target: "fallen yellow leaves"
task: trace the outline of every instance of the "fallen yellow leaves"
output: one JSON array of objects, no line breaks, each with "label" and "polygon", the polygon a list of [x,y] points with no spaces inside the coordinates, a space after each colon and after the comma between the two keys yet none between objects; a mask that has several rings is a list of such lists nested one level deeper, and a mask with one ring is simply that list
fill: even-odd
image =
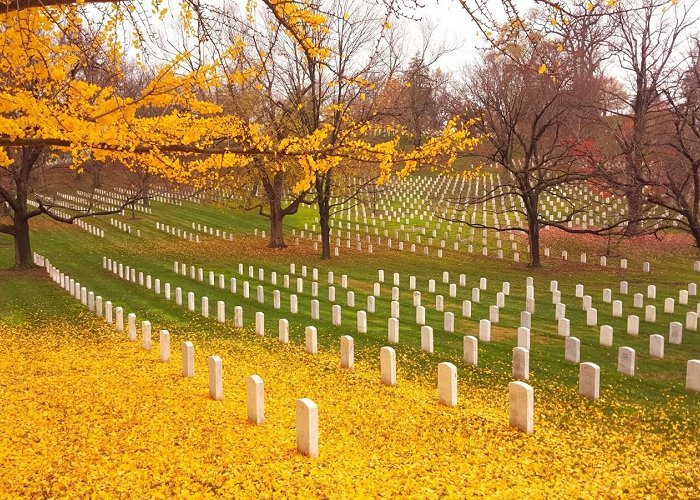
[{"label": "fallen yellow leaves", "polygon": [[[697,437],[659,416],[654,424],[667,435],[654,431],[635,417],[606,416],[602,406],[580,399],[566,401],[548,389],[535,390],[535,435],[527,436],[507,427],[507,392],[460,383],[459,407],[451,409],[438,406],[434,373],[406,375],[414,369],[403,355],[399,359],[397,388],[387,388],[379,383],[378,356],[360,350],[354,371],[340,370],[337,352],[304,353],[301,347],[278,345],[276,339],[255,337],[252,332],[237,332],[227,339],[208,339],[205,332],[184,334],[171,330],[172,362],[159,363],[157,341],[150,352],[87,315],[71,324],[18,327],[0,325],[0,385],[3,389],[3,410],[0,414],[0,462],[3,473],[0,495],[45,496],[140,496],[164,497],[189,495],[250,497],[406,495],[463,497],[480,494],[510,497],[615,495],[638,496],[654,493],[676,497],[694,495],[700,480]],[[319,405],[321,458],[312,460],[295,453],[295,398],[309,397]],[[255,372],[263,378],[266,392],[265,425],[258,427],[246,423],[245,378]],[[208,399],[206,357],[216,353],[223,358],[224,401]],[[181,377],[180,346],[185,339],[195,344],[196,377],[187,379]]]}]

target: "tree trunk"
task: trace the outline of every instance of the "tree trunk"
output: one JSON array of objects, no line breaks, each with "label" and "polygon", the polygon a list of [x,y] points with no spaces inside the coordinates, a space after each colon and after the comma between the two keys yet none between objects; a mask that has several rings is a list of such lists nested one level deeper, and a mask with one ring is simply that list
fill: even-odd
[{"label": "tree trunk", "polygon": [[626,231],[627,235],[632,236],[638,235],[642,230],[642,226],[643,212],[642,214],[643,203],[642,186],[635,186],[625,192],[628,209],[628,226]]},{"label": "tree trunk", "polygon": [[284,241],[283,236],[283,220],[284,214],[276,204],[270,203],[270,238],[268,246],[270,248],[286,248],[287,246]]},{"label": "tree trunk", "polygon": [[540,252],[540,246],[538,210],[538,196],[532,194],[525,199],[527,219],[528,219],[528,239],[530,248],[529,255],[529,263],[528,267],[538,268],[541,267]]},{"label": "tree trunk", "polygon": [[695,223],[690,226],[690,231],[694,239],[696,248],[700,248],[700,226],[696,223]]},{"label": "tree trunk", "polygon": [[316,177],[316,186],[317,202],[319,213],[319,220],[321,232],[322,252],[321,259],[331,259],[330,228],[330,196],[331,170],[324,174]]},{"label": "tree trunk", "polygon": [[262,176],[262,181],[266,197],[270,212],[270,237],[268,245],[269,248],[286,248],[287,246],[284,241],[283,236],[283,219],[289,213],[282,207],[284,187],[284,172],[276,172],[271,182],[268,177]]},{"label": "tree trunk", "polygon": [[528,222],[529,226],[529,231],[528,236],[530,247],[530,258],[529,267],[541,267],[540,252],[539,223],[536,219],[533,221],[531,220]]},{"label": "tree trunk", "polygon": [[29,222],[23,217],[16,215],[15,221],[13,225],[14,229],[15,263],[15,268],[29,268],[34,267],[31,248],[30,239]]},{"label": "tree trunk", "polygon": [[322,259],[331,259],[330,238],[329,211],[326,203],[326,210],[320,209],[319,212],[320,217],[319,219],[320,223],[322,246]]}]

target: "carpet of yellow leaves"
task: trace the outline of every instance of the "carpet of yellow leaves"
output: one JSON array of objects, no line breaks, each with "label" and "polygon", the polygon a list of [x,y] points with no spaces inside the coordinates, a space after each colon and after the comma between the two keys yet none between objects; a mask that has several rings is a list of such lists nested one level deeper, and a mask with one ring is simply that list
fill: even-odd
[{"label": "carpet of yellow leaves", "polygon": [[[535,393],[535,434],[529,437],[508,427],[507,391],[461,385],[457,409],[438,406],[433,374],[405,379],[408,360],[399,357],[399,385],[392,389],[379,384],[378,359],[358,359],[355,371],[340,370],[336,351],[308,355],[299,346],[279,346],[273,338],[258,338],[248,331],[223,339],[210,339],[203,332],[187,335],[171,330],[172,359],[169,363],[158,362],[157,330],[150,352],[87,315],[70,324],[39,323],[23,327],[0,325],[0,384],[3,404],[0,413],[0,496],[55,497],[113,496],[160,497],[182,496],[289,497],[323,496],[328,497],[394,495],[463,497],[477,495],[512,497],[664,496],[681,497],[697,495],[700,478],[697,437],[687,433],[682,422],[660,433],[628,416],[606,416],[600,405],[581,399],[574,405]],[[320,459],[310,459],[295,452],[295,398],[309,397],[319,405]],[[245,378],[255,372],[264,378],[266,395],[266,423],[257,428],[246,422]],[[224,361],[224,401],[208,399],[206,356],[219,353]],[[180,345],[183,340],[194,340],[196,352],[196,376],[190,380],[181,378]]]}]

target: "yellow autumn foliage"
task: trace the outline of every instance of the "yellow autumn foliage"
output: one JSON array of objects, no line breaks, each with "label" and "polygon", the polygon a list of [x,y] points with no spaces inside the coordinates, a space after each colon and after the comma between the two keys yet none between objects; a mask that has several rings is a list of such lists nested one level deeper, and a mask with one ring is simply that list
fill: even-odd
[{"label": "yellow autumn foliage", "polygon": [[[419,365],[407,352],[398,351],[398,387],[389,388],[379,383],[378,352],[358,350],[355,371],[340,369],[337,345],[312,357],[297,346],[280,346],[274,338],[255,336],[252,331],[231,330],[225,339],[213,337],[207,328],[171,332],[172,361],[159,363],[157,341],[149,352],[91,317],[81,316],[72,323],[35,321],[23,326],[1,324],[0,385],[3,389],[3,410],[0,414],[0,461],[3,473],[0,496],[51,497],[123,496],[161,498],[181,496],[254,498],[265,497],[345,497],[384,496],[446,497],[496,496],[508,498],[653,497],[690,497],[696,495],[700,477],[698,437],[687,433],[688,421],[671,421],[661,408],[619,408],[605,397],[597,403],[570,397],[575,388],[535,385],[535,433],[530,437],[508,427],[507,387],[481,387],[460,379],[458,408],[438,406],[434,373],[420,373]],[[308,396],[318,404],[320,424],[320,459],[310,459],[295,452],[295,399]],[[265,424],[257,428],[246,422],[245,378],[257,372],[265,381]],[[206,357],[214,353],[223,358],[224,401],[208,399]],[[195,343],[196,377],[182,379],[179,346],[187,339]]]}]

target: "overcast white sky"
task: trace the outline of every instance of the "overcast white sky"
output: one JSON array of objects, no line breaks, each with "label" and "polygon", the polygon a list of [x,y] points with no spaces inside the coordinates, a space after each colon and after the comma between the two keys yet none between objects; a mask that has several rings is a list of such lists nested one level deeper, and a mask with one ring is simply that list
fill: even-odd
[{"label": "overcast white sky", "polygon": [[478,56],[477,45],[483,46],[483,41],[479,40],[476,27],[457,0],[425,0],[423,9],[418,13],[424,21],[406,21],[408,29],[412,30],[416,37],[420,37],[420,22],[432,22],[436,24],[437,41],[444,40],[447,46],[457,47],[457,49],[443,56],[436,65],[446,70],[459,70],[464,64],[472,61]]}]

